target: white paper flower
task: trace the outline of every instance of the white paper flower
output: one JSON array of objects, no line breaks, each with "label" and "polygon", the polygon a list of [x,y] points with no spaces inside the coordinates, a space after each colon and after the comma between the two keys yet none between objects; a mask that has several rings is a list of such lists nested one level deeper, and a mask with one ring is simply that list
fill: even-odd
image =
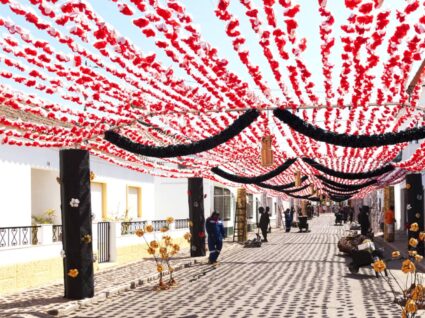
[{"label": "white paper flower", "polygon": [[70,202],[70,206],[75,208],[79,206],[80,201],[78,199],[74,198],[72,198]]},{"label": "white paper flower", "polygon": [[63,259],[64,258],[66,257],[65,251],[63,250],[61,250],[60,255]]}]

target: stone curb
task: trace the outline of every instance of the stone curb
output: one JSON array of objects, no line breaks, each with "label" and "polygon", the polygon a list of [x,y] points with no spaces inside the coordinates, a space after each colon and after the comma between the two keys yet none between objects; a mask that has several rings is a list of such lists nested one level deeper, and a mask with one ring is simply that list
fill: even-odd
[{"label": "stone curb", "polygon": [[[88,298],[81,300],[70,301],[70,302],[60,308],[47,310],[47,314],[52,316],[56,316],[65,315],[75,311],[84,306],[103,301],[113,296],[145,284],[157,280],[160,275],[156,273],[151,275],[145,276],[141,278],[133,280],[128,283],[121,284],[110,289],[109,290],[100,292],[100,293],[92,298]],[[193,259],[193,260],[180,264],[174,267],[176,271],[182,270],[198,263],[199,263],[199,259]]]}]

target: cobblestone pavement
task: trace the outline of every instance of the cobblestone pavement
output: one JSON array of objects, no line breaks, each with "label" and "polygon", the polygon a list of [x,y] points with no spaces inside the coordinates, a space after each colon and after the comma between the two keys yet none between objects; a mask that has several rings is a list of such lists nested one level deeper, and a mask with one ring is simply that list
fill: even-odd
[{"label": "cobblestone pavement", "polygon": [[207,265],[196,265],[178,272],[176,276],[179,286],[168,291],[154,292],[151,285],[147,285],[115,295],[105,301],[82,308],[66,317],[119,317],[123,318],[144,317],[184,317],[188,318],[209,317],[359,317],[401,317],[399,309],[392,304],[393,296],[383,278],[376,279],[371,268],[361,268],[358,275],[350,274],[347,268],[348,259],[339,254],[336,243],[344,231],[343,227],[333,227],[333,215],[323,215],[311,222],[312,231],[308,233],[285,233],[281,231],[274,231],[269,241],[260,248],[245,249],[241,248],[222,253],[220,265],[215,269]]},{"label": "cobblestone pavement", "polygon": [[[46,317],[53,317],[46,313],[52,309],[60,310],[67,307],[72,302],[63,298],[64,289],[62,281],[51,285],[4,296],[0,296],[0,318],[6,317],[23,318]],[[114,267],[102,271],[95,274],[95,293],[107,292],[119,285],[126,284],[129,286],[131,281],[144,278],[156,273],[156,267],[153,261],[150,259],[128,264],[124,266]],[[173,262],[175,265],[187,263],[191,260],[188,249],[182,249]],[[225,249],[231,249],[237,246],[237,244],[225,244]]]}]

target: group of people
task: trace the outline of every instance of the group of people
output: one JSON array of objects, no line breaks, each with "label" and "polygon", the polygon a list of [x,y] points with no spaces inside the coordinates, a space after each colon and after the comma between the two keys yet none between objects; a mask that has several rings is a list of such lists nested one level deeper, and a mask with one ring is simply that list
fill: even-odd
[{"label": "group of people", "polygon": [[339,216],[345,224],[346,223],[349,221],[351,223],[352,223],[354,219],[354,208],[349,206],[342,206],[344,207],[340,207],[336,210],[335,215],[336,219],[338,218],[337,215],[338,213],[339,215]]}]

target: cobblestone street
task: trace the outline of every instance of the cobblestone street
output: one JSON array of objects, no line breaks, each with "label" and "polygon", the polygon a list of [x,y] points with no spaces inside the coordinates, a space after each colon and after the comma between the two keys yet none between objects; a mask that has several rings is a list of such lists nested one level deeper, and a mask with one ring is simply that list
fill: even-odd
[{"label": "cobblestone street", "polygon": [[274,231],[269,242],[259,249],[235,249],[225,252],[221,257],[221,264],[214,270],[207,266],[197,265],[177,273],[178,287],[169,291],[157,292],[152,291],[152,285],[145,285],[110,298],[103,302],[83,308],[67,317],[236,317],[397,317],[401,315],[399,309],[392,304],[393,296],[384,280],[375,278],[372,269],[362,268],[357,276],[350,274],[346,265],[349,259],[339,254],[336,244],[345,229],[333,226],[333,215],[323,215],[311,222],[312,232],[304,234]]}]

